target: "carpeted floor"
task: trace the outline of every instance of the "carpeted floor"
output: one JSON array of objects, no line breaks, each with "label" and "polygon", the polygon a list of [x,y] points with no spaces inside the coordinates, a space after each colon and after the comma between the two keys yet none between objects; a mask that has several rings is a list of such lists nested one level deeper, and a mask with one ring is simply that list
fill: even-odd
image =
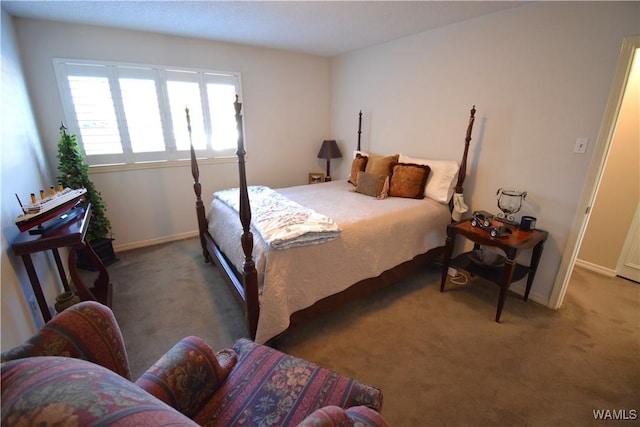
[{"label": "carpeted floor", "polygon": [[[439,293],[439,270],[427,269],[408,280],[285,333],[279,340],[279,349],[381,388],[385,399],[382,413],[392,426],[590,426],[619,425],[620,422],[595,420],[593,410],[604,409],[636,419],[627,421],[621,425],[638,425],[640,413],[640,285],[619,278],[611,279],[576,268],[563,308],[554,311],[513,294],[508,297],[500,325],[493,321],[498,290],[495,285],[478,280],[463,286],[450,286],[445,293]],[[117,254],[121,261],[108,267],[114,290],[113,310],[122,328],[134,376],[140,374],[183,336],[199,335],[215,349],[230,346],[237,338],[247,335],[241,312],[215,268],[203,263],[198,239],[189,239]]]}]

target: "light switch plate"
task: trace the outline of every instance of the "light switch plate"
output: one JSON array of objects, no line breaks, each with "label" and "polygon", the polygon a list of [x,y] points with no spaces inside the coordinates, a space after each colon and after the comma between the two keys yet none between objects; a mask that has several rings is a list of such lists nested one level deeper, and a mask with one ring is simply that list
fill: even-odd
[{"label": "light switch plate", "polygon": [[576,141],[574,149],[574,153],[583,154],[585,153],[587,148],[588,142],[589,141],[587,137],[580,137],[576,139]]}]

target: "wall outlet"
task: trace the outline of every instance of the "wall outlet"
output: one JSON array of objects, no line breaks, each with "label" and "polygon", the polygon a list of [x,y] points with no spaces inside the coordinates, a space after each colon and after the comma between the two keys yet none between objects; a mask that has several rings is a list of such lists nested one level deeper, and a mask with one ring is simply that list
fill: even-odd
[{"label": "wall outlet", "polygon": [[29,306],[34,316],[38,316],[37,315],[39,311],[39,307],[37,303],[35,295],[31,295],[28,300]]}]

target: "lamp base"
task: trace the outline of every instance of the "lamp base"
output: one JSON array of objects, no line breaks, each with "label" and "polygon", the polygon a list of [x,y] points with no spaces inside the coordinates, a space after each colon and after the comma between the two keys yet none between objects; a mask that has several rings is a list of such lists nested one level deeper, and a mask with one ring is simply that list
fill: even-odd
[{"label": "lamp base", "polygon": [[505,217],[496,216],[494,219],[503,223],[507,226],[514,228],[518,228],[519,227],[519,223],[515,221]]},{"label": "lamp base", "polygon": [[327,182],[333,181],[332,180],[332,178],[330,176],[326,176],[324,181]]}]

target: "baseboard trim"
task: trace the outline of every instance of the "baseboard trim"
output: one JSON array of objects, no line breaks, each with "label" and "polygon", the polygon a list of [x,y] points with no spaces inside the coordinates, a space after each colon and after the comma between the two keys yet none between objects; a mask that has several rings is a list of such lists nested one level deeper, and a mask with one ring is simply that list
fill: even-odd
[{"label": "baseboard trim", "polygon": [[[198,236],[198,231],[193,231],[191,232],[183,233],[175,235],[167,236],[159,238],[135,242],[130,243],[121,245],[114,245],[114,252],[122,252],[130,250],[142,248],[175,241],[196,237]],[[117,238],[114,242],[117,242]]]},{"label": "baseboard trim", "polygon": [[580,259],[576,259],[575,265],[584,269],[604,275],[608,277],[616,277],[617,273],[615,270],[603,267]]},{"label": "baseboard trim", "polygon": [[[551,309],[548,299],[541,295],[535,292],[536,284],[534,280],[529,296],[529,301],[532,301]],[[508,290],[517,294],[523,297],[526,289],[526,278],[511,284]]]}]

